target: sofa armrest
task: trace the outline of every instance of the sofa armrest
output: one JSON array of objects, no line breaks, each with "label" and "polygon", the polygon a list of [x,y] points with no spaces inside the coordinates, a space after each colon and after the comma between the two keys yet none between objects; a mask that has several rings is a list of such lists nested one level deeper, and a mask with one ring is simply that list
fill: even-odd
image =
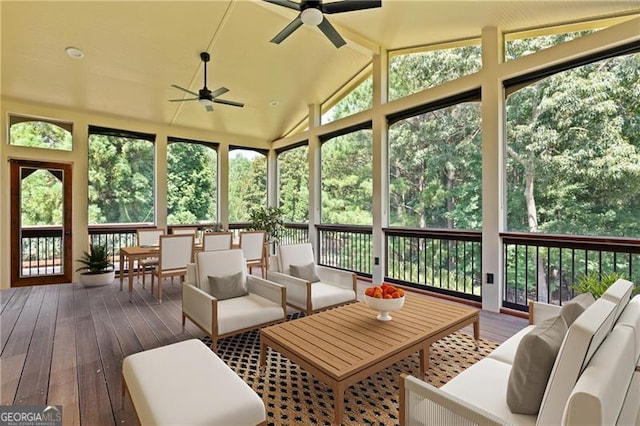
[{"label": "sofa armrest", "polygon": [[427,383],[412,376],[401,374],[400,379],[400,425],[418,425],[453,424],[496,425],[506,425],[507,422],[479,407],[474,406]]},{"label": "sofa armrest", "polygon": [[183,313],[199,326],[208,332],[212,334],[212,322],[214,307],[218,300],[209,294],[194,286],[185,282],[182,287],[182,309]]},{"label": "sofa armrest", "polygon": [[319,278],[324,282],[333,284],[346,289],[352,290],[357,293],[357,282],[356,275],[352,272],[342,270],[319,265],[316,265],[316,271]]},{"label": "sofa armrest", "polygon": [[529,324],[534,325],[540,324],[540,323],[549,318],[559,315],[562,306],[555,305],[539,302],[533,301],[529,301]]},{"label": "sofa armrest", "polygon": [[247,287],[249,292],[260,296],[273,302],[283,306],[283,309],[286,309],[286,287],[280,284],[252,275],[247,275]]}]

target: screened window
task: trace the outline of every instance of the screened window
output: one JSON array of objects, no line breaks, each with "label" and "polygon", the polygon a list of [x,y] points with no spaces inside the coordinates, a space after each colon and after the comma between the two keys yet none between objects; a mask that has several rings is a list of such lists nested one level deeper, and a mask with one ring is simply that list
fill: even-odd
[{"label": "screened window", "polygon": [[333,224],[346,224],[371,225],[373,221],[372,214],[372,182],[373,174],[372,133],[369,122],[365,128],[353,129],[347,129],[345,133],[334,136],[327,136],[322,145],[321,151],[322,223]]},{"label": "screened window", "polygon": [[365,79],[350,92],[334,105],[324,112],[321,118],[322,123],[328,123],[354,114],[366,110],[371,109],[373,104],[373,79],[370,74],[369,77]]},{"label": "screened window", "polygon": [[505,59],[510,60],[529,55],[536,52],[583,36],[589,34],[596,32],[596,30],[586,30],[582,31],[568,32],[534,37],[520,38],[506,41],[505,50]]},{"label": "screened window", "polygon": [[308,180],[309,176],[308,145],[304,145],[282,151],[278,153],[277,162],[278,169],[279,205],[283,212],[283,217],[286,222],[303,223],[307,223],[309,219],[308,201],[309,199],[309,185]]},{"label": "screened window", "polygon": [[482,182],[481,155],[481,118],[480,103],[475,101],[458,103],[437,107],[425,107],[426,112],[404,118],[390,119],[389,136],[389,222],[391,226],[426,228],[467,229],[472,230],[481,229],[482,220],[481,207]]},{"label": "screened window", "polygon": [[69,151],[72,151],[72,124],[68,123],[17,116],[9,116],[9,144],[11,145]]},{"label": "screened window", "polygon": [[[520,87],[507,98],[507,210],[508,226],[511,231],[538,232],[563,234],[640,237],[640,92],[640,53],[615,56],[614,52],[605,57],[589,59],[580,64],[553,71],[552,75],[535,76],[524,82],[506,82],[508,93]],[[627,51],[637,52],[638,47],[629,46]]]},{"label": "screened window", "polygon": [[203,142],[193,141],[170,137],[167,152],[167,221],[169,225],[180,224],[189,224],[217,222],[217,145]]},{"label": "screened window", "polygon": [[482,64],[481,47],[476,41],[475,44],[408,54],[397,54],[389,59],[389,100],[398,99],[444,83],[480,71]]},{"label": "screened window", "polygon": [[122,223],[155,223],[154,204],[155,191],[154,172],[155,152],[154,147],[155,135],[105,128],[90,125],[88,146],[89,224]]},{"label": "screened window", "polygon": [[229,154],[229,222],[233,223],[240,222],[246,222],[250,220],[250,211],[257,208],[262,208],[267,206],[267,163],[266,152],[257,150],[250,150],[239,148],[231,148]]}]

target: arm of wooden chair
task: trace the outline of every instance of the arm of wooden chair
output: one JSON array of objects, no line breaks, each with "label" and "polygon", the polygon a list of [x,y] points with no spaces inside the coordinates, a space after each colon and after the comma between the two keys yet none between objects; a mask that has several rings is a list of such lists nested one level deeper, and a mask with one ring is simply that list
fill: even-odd
[{"label": "arm of wooden chair", "polygon": [[217,299],[204,291],[192,285],[185,282],[182,287],[182,292],[183,296],[182,301],[182,311],[194,322],[200,327],[212,334],[213,305],[217,302]]},{"label": "arm of wooden chair", "polygon": [[470,424],[491,426],[496,425],[507,425],[505,421],[479,407],[476,407],[425,382],[412,376],[401,374],[400,379],[400,425],[424,425],[447,424]]},{"label": "arm of wooden chair", "polygon": [[197,276],[196,267],[195,263],[189,263],[186,267],[186,272],[185,279],[184,283],[187,284],[187,283],[197,287]]},{"label": "arm of wooden chair", "polygon": [[283,306],[286,311],[286,286],[252,275],[247,275],[247,286],[249,293],[256,294]]}]

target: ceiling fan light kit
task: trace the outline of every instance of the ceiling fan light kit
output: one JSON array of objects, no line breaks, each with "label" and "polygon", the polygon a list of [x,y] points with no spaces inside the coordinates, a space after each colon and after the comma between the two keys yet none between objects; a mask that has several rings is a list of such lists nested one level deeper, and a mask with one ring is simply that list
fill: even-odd
[{"label": "ceiling fan light kit", "polygon": [[381,7],[381,0],[345,0],[329,3],[324,3],[320,0],[303,0],[299,3],[289,0],[262,0],[266,2],[287,8],[299,11],[301,13],[271,40],[272,43],[279,44],[283,41],[302,25],[317,26],[334,45],[337,49],[346,44],[346,42],[323,14],[329,14],[347,12]]}]

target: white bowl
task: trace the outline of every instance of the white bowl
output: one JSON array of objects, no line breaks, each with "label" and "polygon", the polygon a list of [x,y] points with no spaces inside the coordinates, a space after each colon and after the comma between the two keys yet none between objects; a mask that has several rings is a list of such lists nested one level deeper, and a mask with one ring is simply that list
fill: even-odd
[{"label": "white bowl", "polygon": [[372,309],[381,312],[376,318],[381,321],[389,321],[393,318],[389,314],[389,312],[401,309],[403,305],[405,300],[405,295],[399,298],[391,299],[376,298],[365,295],[365,301],[368,307]]}]

